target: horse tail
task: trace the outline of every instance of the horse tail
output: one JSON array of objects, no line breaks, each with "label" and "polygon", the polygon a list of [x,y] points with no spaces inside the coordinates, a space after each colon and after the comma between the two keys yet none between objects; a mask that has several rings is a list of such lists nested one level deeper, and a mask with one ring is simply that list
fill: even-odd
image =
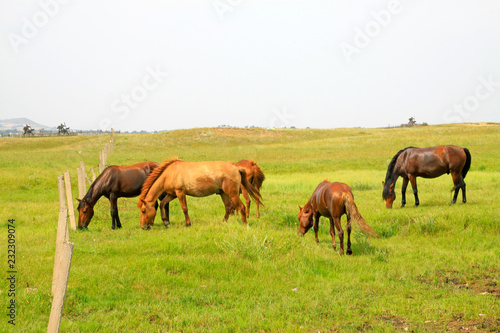
[{"label": "horse tail", "polygon": [[342,196],[345,208],[349,219],[354,219],[363,232],[373,237],[377,237],[378,233],[371,228],[366,222],[359,212],[353,198],[352,194],[348,192],[343,192]]},{"label": "horse tail", "polygon": [[238,167],[238,170],[240,174],[241,178],[241,186],[243,186],[247,191],[252,198],[259,204],[264,206],[260,200],[262,198],[260,193],[259,191],[252,183],[248,182],[246,172],[244,168],[242,167]]},{"label": "horse tail", "polygon": [[463,148],[464,151],[466,155],[466,161],[464,166],[462,170],[462,177],[464,180],[470,168],[471,164],[471,156],[470,152],[467,148]]},{"label": "horse tail", "polygon": [[258,165],[254,162],[253,169],[254,177],[253,175],[252,181],[252,185],[258,189],[259,191],[261,187],[264,180],[265,180],[265,176],[264,174]]}]

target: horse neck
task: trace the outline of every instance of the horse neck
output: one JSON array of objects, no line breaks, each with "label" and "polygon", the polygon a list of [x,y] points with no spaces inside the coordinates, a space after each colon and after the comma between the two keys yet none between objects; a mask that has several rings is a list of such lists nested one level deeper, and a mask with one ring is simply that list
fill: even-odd
[{"label": "horse neck", "polygon": [[87,203],[93,207],[97,202],[103,194],[102,187],[102,179],[97,179],[91,186],[85,197]]},{"label": "horse neck", "polygon": [[145,201],[151,202],[155,202],[160,196],[164,191],[164,187],[165,175],[167,174],[167,170],[165,170],[155,181],[151,186],[145,198]]}]

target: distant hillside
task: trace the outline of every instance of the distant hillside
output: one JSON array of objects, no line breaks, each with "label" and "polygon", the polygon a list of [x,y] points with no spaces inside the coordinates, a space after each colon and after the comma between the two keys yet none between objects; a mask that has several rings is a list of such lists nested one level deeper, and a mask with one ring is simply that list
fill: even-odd
[{"label": "distant hillside", "polygon": [[13,119],[8,119],[0,120],[0,130],[7,131],[5,130],[10,130],[15,131],[13,130],[21,131],[22,133],[24,125],[28,124],[33,128],[36,130],[44,129],[45,130],[51,130],[55,128],[39,124],[27,118],[11,118]]}]

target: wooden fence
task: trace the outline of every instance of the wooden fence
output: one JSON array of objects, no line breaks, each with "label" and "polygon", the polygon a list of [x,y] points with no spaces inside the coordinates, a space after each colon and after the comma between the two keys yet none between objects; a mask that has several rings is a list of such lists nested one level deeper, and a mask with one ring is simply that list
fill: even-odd
[{"label": "wooden fence", "polygon": [[[69,276],[74,246],[69,240],[69,235],[68,220],[72,230],[76,230],[76,224],[75,209],[73,200],[70,175],[70,171],[65,171],[64,174],[58,177],[59,204],[59,213],[54,264],[52,287],[51,291],[53,296],[52,306],[50,314],[47,333],[59,332],[62,315]],[[89,178],[85,170],[85,163],[82,161],[77,169],[78,179],[78,193],[80,200],[86,193],[86,181],[90,184],[97,178],[93,168],[90,169],[92,174],[92,182]],[[107,159],[112,149],[112,145],[114,140],[114,132],[112,129],[110,141],[99,154],[99,172],[103,171],[107,163]]]}]

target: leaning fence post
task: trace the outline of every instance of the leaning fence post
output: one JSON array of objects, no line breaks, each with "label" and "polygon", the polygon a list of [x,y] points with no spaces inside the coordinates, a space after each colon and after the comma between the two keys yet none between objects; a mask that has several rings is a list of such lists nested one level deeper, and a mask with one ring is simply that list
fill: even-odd
[{"label": "leaning fence post", "polygon": [[76,230],[76,226],[75,211],[73,202],[71,184],[69,171],[65,171],[64,174],[64,179],[66,192],[67,206],[70,221],[70,225],[72,230]]},{"label": "leaning fence post", "polygon": [[85,182],[83,178],[83,173],[81,169],[82,168],[77,168],[78,178],[78,188],[79,198],[82,199],[85,195],[86,192],[85,187]]},{"label": "leaning fence post", "polygon": [[99,153],[99,174],[102,173],[102,172],[104,169],[103,152],[101,150]]},{"label": "leaning fence post", "polygon": [[65,296],[71,263],[74,244],[69,242],[69,235],[67,219],[67,215],[68,213],[65,198],[65,182],[63,176],[59,176],[58,179],[59,201],[59,213],[56,243],[53,278],[52,287],[51,291],[54,297],[53,298],[52,305],[47,332],[59,332],[62,315]]},{"label": "leaning fence post", "polygon": [[67,225],[67,209],[65,197],[65,193],[63,176],[59,176],[58,179],[59,201],[59,215],[56,242],[55,257],[53,278],[52,289],[52,295],[55,291],[55,282],[59,268],[59,261],[58,259],[62,250],[62,244],[69,240],[69,233]]},{"label": "leaning fence post", "polygon": [[94,168],[89,169],[91,170],[92,177],[92,181],[93,183],[96,179],[96,175],[94,169]]},{"label": "leaning fence post", "polygon": [[55,282],[53,282],[53,290],[55,286],[53,293],[54,297],[53,298],[48,327],[47,332],[50,333],[55,333],[59,332],[62,316],[67,285],[69,278],[69,274],[71,265],[71,261],[74,247],[74,243],[68,242],[61,243],[61,253],[55,260],[55,266],[57,262],[58,270],[54,270],[54,274],[57,274]]}]

